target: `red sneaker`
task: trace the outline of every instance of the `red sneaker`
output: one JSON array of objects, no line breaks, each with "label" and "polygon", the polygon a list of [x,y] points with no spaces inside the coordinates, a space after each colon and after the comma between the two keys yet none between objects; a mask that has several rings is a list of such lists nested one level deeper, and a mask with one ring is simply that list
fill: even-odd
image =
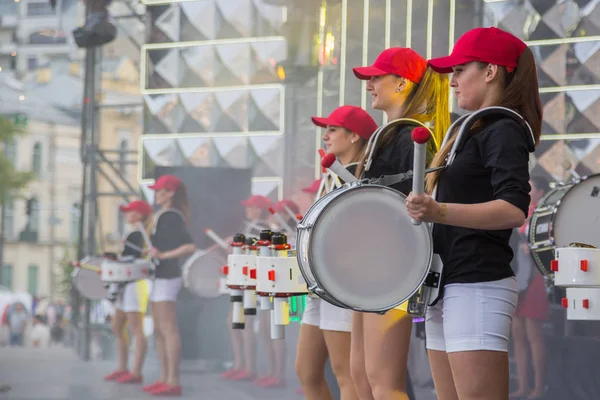
[{"label": "red sneaker", "polygon": [[156,396],[181,396],[182,394],[182,389],[181,385],[174,386],[170,386],[170,385],[165,384],[156,388],[152,391],[150,393],[151,395]]},{"label": "red sneaker", "polygon": [[254,380],[256,376],[252,373],[248,371],[244,370],[241,370],[229,378],[230,380],[235,381],[245,381]]},{"label": "red sneaker", "polygon": [[262,386],[263,382],[271,378],[268,376],[264,376],[262,377],[257,379],[252,382],[254,384],[258,386]]},{"label": "red sneaker", "polygon": [[229,379],[236,374],[241,371],[233,368],[231,368],[223,373],[221,376],[222,379]]},{"label": "red sneaker", "polygon": [[145,392],[150,392],[156,388],[160,386],[166,384],[160,381],[153,382],[155,383],[143,387],[142,390]]},{"label": "red sneaker", "polygon": [[122,376],[129,373],[127,372],[129,371],[117,370],[106,376],[104,378],[105,381],[112,381],[116,380]]},{"label": "red sneaker", "polygon": [[126,373],[117,379],[117,383],[126,384],[135,384],[142,383],[143,379],[141,375],[139,376],[134,376],[134,375],[130,373]]},{"label": "red sneaker", "polygon": [[261,387],[266,388],[285,388],[286,384],[284,380],[276,377],[269,377],[269,378],[263,381],[260,385]]}]

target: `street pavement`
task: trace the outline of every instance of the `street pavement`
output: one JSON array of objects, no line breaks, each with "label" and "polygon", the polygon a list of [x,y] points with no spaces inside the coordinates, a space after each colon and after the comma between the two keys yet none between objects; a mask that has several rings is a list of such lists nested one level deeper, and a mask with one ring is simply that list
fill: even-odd
[{"label": "street pavement", "polygon": [[[139,385],[123,385],[103,382],[103,376],[114,369],[114,362],[100,361],[86,362],[80,359],[72,349],[63,347],[54,347],[46,349],[0,348],[0,400],[96,400],[113,399],[132,400],[149,399],[154,397],[142,392]],[[181,378],[184,395],[178,398],[201,400],[302,400],[303,396],[296,394],[297,382],[291,383],[287,389],[261,389],[249,383],[232,383],[221,380],[218,374],[189,362],[183,364]],[[144,373],[146,383],[152,383],[158,375],[156,360],[148,359]],[[432,400],[436,397],[430,393],[421,393],[416,400]],[[7,385],[11,388],[3,392]]]}]

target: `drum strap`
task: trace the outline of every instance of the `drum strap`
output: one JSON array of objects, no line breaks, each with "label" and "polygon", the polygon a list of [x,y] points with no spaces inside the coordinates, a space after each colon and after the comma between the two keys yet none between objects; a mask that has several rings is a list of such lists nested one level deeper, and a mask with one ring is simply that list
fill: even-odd
[{"label": "drum strap", "polygon": [[[390,175],[385,175],[375,179],[368,182],[371,184],[378,184],[384,186],[391,186],[395,184],[409,180],[413,178],[413,170],[407,171],[409,172]],[[445,169],[447,166],[440,166],[438,167],[425,169],[425,174]]]}]

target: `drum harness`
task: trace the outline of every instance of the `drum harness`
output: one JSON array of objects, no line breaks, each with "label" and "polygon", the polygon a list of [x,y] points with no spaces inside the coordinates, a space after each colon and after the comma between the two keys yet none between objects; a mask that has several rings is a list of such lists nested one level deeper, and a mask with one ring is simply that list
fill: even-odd
[{"label": "drum harness", "polygon": [[[434,142],[438,151],[442,148],[452,136],[452,132],[456,131],[457,138],[448,156],[445,161],[444,165],[437,167],[425,169],[425,174],[437,171],[443,171],[454,161],[456,154],[462,150],[467,140],[469,132],[473,125],[482,118],[489,116],[501,116],[509,118],[519,123],[523,128],[528,150],[532,154],[535,150],[535,139],[532,129],[525,119],[518,113],[508,108],[497,106],[482,108],[484,109],[460,116],[449,128],[441,146]],[[430,129],[426,125],[419,121],[413,119],[404,118],[391,121],[378,129],[371,137],[367,145],[368,156],[365,165],[365,171],[369,170],[371,165],[377,141],[383,132],[402,124],[411,124],[424,127]],[[409,180],[413,178],[413,171],[411,170],[406,172],[392,175],[385,175],[378,178],[362,179],[362,182],[384,186],[389,186]],[[437,288],[441,287],[441,279],[443,274],[431,270],[427,276],[422,286],[426,286]],[[437,298],[432,301],[429,305],[434,306],[443,296],[443,288],[440,288]],[[432,198],[436,198],[437,190],[437,186],[432,193]],[[429,225],[433,227],[433,223]]]}]

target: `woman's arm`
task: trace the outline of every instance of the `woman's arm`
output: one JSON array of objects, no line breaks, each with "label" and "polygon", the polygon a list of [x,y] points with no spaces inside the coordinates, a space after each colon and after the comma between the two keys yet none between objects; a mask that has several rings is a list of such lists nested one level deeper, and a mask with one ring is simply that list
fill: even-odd
[{"label": "woman's arm", "polygon": [[432,222],[460,227],[485,230],[499,230],[517,228],[523,225],[525,221],[525,216],[522,210],[507,201],[501,200],[494,200],[489,202],[476,204],[450,204],[444,203],[440,204],[440,211],[437,218]]},{"label": "woman's arm", "polygon": [[429,222],[473,229],[488,230],[499,230],[516,228],[521,226],[525,220],[525,214],[521,209],[510,203],[504,200],[495,200],[484,203],[474,204],[439,203],[427,194],[417,195],[411,192],[406,201],[407,210],[410,216],[420,221]]}]

